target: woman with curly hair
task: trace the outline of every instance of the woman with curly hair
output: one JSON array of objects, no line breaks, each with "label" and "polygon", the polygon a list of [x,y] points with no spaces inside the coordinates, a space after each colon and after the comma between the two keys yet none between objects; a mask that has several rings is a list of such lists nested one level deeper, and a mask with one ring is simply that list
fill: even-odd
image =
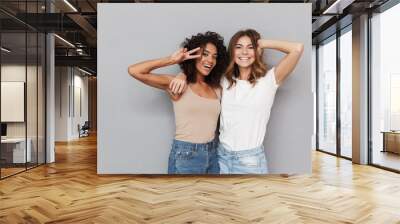
[{"label": "woman with curly hair", "polygon": [[[261,39],[260,34],[256,31],[252,29],[238,31],[231,39],[228,48],[228,52],[230,59],[228,66],[221,81],[222,89],[219,144],[218,149],[218,157],[221,174],[263,174],[268,173],[267,162],[263,146],[264,138],[275,94],[278,88],[293,70],[302,54],[303,50],[303,44],[299,43],[283,41]],[[280,51],[286,54],[284,58],[274,67],[268,70],[262,58],[264,49],[272,49]],[[183,84],[173,80],[174,91],[181,89],[175,87]],[[175,80],[184,78],[184,74]]]},{"label": "woman with curly hair", "polygon": [[[215,135],[219,115],[221,110],[220,99],[221,95],[220,80],[223,72],[225,71],[227,63],[227,54],[223,39],[220,35],[214,32],[207,32],[198,34],[186,39],[182,45],[182,48],[175,52],[171,55],[163,58],[145,61],[129,66],[128,71],[131,76],[147,85],[167,91],[172,101],[175,115],[176,131],[169,157],[168,170],[169,174],[219,174],[219,166],[217,158]],[[188,85],[181,89],[170,89],[171,80],[176,76],[164,74],[155,74],[151,72],[158,68],[178,64],[186,76]],[[184,92],[181,94],[173,94],[173,92]]]}]

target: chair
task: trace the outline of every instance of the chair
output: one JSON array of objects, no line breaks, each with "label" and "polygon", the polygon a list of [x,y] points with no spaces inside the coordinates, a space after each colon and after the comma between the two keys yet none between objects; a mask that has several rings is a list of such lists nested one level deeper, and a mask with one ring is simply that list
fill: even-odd
[{"label": "chair", "polygon": [[83,137],[87,137],[89,134],[90,124],[89,126],[89,121],[85,121],[85,122],[80,128],[80,125],[78,124],[79,138]]}]

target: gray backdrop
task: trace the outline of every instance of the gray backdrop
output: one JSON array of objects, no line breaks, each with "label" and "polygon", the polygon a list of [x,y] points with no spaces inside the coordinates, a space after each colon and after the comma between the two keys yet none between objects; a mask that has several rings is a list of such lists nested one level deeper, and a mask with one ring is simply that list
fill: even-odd
[{"label": "gray backdrop", "polygon": [[[278,90],[270,119],[264,144],[270,171],[274,173],[311,173],[311,152],[313,125],[313,97],[311,89],[311,4],[265,4],[261,3],[227,4],[149,4],[115,4],[98,4],[98,155],[98,174],[160,174],[167,173],[168,156],[175,129],[172,103],[163,91],[145,85],[129,76],[127,70],[129,65],[140,61],[167,56],[175,51],[184,38],[199,32],[216,31],[224,37],[226,45],[234,32],[244,28],[255,28],[265,39],[280,39],[305,43],[304,53],[294,72]],[[284,54],[268,49],[264,54],[268,66],[275,65]],[[174,74],[179,72],[178,66],[172,66],[156,71]]]}]

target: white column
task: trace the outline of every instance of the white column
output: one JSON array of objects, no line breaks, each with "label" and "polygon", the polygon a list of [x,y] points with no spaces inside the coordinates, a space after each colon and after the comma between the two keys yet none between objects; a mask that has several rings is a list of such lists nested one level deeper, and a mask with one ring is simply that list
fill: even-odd
[{"label": "white column", "polygon": [[352,161],[358,164],[367,164],[368,160],[368,81],[368,41],[367,37],[368,33],[368,15],[363,15],[353,20],[352,29],[353,32],[352,37],[352,53],[353,51],[352,60],[353,64],[352,68],[353,72],[352,89],[353,98],[352,105]]},{"label": "white column", "polygon": [[51,34],[47,34],[46,39],[47,50],[46,54],[47,66],[47,73],[46,80],[47,84],[46,101],[47,105],[46,112],[47,117],[46,118],[46,141],[47,145],[46,152],[46,163],[51,163],[55,161],[55,147],[54,143],[55,125],[55,50],[54,35],[50,33]]},{"label": "white column", "polygon": [[[47,61],[46,68],[46,163],[51,163],[55,162],[55,146],[54,142],[55,128],[55,45],[54,34],[50,33],[46,35],[46,63]],[[46,1],[47,12],[54,12],[54,7],[51,1]]]}]

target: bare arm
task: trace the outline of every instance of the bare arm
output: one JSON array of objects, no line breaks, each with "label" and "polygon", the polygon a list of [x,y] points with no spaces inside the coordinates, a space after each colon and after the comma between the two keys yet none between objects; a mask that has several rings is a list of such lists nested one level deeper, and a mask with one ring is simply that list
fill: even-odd
[{"label": "bare arm", "polygon": [[168,90],[169,85],[174,76],[170,75],[162,74],[156,74],[151,72],[154,70],[163,67],[171,65],[178,64],[182,61],[199,57],[201,55],[190,55],[199,50],[199,47],[190,51],[188,51],[185,49],[180,49],[169,56],[162,58],[140,62],[136,64],[130,65],[128,68],[128,72],[131,76],[140,81],[150,86],[164,90]]},{"label": "bare arm", "polygon": [[287,77],[294,69],[298,62],[303,52],[304,46],[302,43],[284,41],[274,40],[268,40],[260,39],[258,42],[258,47],[264,49],[266,48],[278,50],[282,52],[287,54],[278,64],[275,68],[275,75],[278,86],[282,84],[282,83]]},{"label": "bare arm", "polygon": [[171,65],[176,64],[170,57],[165,57],[163,58],[145,61],[132,65],[128,67],[128,73],[134,78],[150,86],[161,89],[165,90],[168,88],[169,84],[172,79],[170,75],[161,74],[157,74],[151,73],[151,71],[159,68]]}]

